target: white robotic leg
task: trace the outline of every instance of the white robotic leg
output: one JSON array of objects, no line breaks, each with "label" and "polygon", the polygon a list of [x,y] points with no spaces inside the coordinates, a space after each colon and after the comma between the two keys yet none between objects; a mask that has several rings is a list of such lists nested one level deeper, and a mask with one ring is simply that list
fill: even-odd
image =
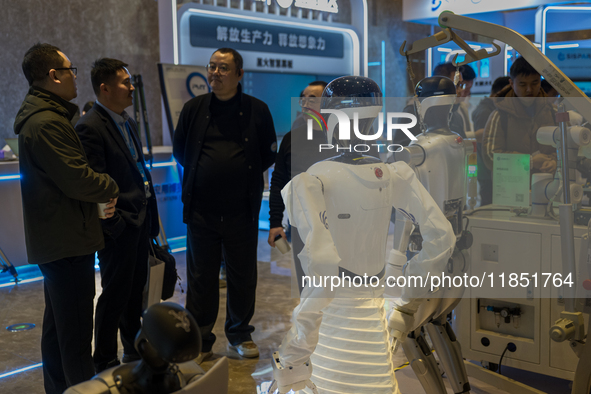
[{"label": "white robotic leg", "polygon": [[437,362],[420,328],[414,333],[409,334],[405,341],[401,345],[410,365],[426,393],[429,394],[446,394],[447,392]]},{"label": "white robotic leg", "polygon": [[440,361],[443,369],[446,373],[449,381],[455,394],[470,392],[470,386],[466,370],[464,364],[460,345],[449,323],[445,320],[443,324],[436,320],[426,325],[426,329]]}]

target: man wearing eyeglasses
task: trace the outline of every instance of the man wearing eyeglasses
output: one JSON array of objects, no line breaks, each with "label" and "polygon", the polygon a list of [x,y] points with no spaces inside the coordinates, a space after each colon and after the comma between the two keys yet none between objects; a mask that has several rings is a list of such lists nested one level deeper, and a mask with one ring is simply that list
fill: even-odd
[{"label": "man wearing eyeglasses", "polygon": [[29,264],[38,264],[44,278],[45,308],[41,346],[45,392],[49,394],[63,393],[68,387],[89,379],[95,374],[91,351],[95,287],[94,268],[94,253],[105,247],[96,203],[110,202],[104,212],[108,218],[113,216],[119,191],[117,184],[109,175],[95,172],[89,166],[81,143],[70,121],[77,109],[76,105],[68,102],[76,97],[76,69],[64,53],[50,44],[36,44],[27,51],[21,66],[30,88],[16,117],[14,129],[19,139],[21,186],[26,245]]},{"label": "man wearing eyeglasses", "polygon": [[[302,92],[299,103],[302,109],[301,115],[297,115],[290,131],[283,138],[277,156],[271,182],[269,201],[270,229],[268,239],[268,243],[271,247],[275,247],[275,241],[279,236],[287,240],[282,224],[285,207],[281,194],[281,190],[292,178],[308,169],[312,164],[335,155],[328,151],[318,152],[319,143],[326,143],[326,135],[317,122],[312,122],[312,128],[313,136],[311,140],[307,140],[307,122],[313,111],[320,112],[322,95],[327,82],[318,80],[310,83]],[[294,270],[292,277],[292,290],[297,287],[298,291],[292,291],[293,296],[298,297],[303,288],[302,283],[303,271],[298,256],[303,247],[303,243],[296,228],[291,227],[291,238],[293,250]]]},{"label": "man wearing eyeglasses", "polygon": [[264,185],[262,173],[273,164],[276,154],[276,138],[272,117],[266,104],[255,98],[242,93],[240,82],[244,76],[242,56],[232,48],[221,48],[214,52],[207,67],[208,79],[212,93],[195,97],[186,103],[180,115],[173,140],[173,152],[176,159],[184,168],[182,198],[184,206],[183,219],[187,226],[187,270],[188,286],[186,306],[196,319],[202,334],[202,350],[198,362],[210,357],[216,337],[212,332],[218,314],[219,298],[218,277],[223,250],[226,263],[228,296],[225,332],[231,348],[243,357],[258,357],[259,351],[251,337],[254,327],[249,324],[254,313],[257,273],[258,218]]}]

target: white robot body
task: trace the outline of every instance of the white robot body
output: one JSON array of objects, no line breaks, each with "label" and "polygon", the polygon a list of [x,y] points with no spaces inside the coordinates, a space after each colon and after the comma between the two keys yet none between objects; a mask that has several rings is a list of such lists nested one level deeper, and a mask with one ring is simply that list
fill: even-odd
[{"label": "white robot body", "polygon": [[385,265],[386,247],[390,217],[392,208],[392,191],[390,174],[384,163],[377,161],[371,164],[357,165],[346,165],[333,161],[323,161],[314,165],[307,172],[321,179],[325,192],[327,226],[330,231],[341,260],[339,267],[350,272],[360,275],[377,275],[383,272]]},{"label": "white robot body", "polygon": [[[418,135],[417,139],[396,156],[396,160],[405,162],[413,167],[420,181],[428,191],[452,225],[459,244],[464,244],[463,248],[470,247],[463,237],[463,212],[467,187],[467,155],[474,151],[473,142],[463,140],[459,135],[448,130],[447,125],[439,124],[439,129],[436,125],[425,133]],[[439,357],[441,365],[447,374],[454,393],[466,393],[470,391],[470,387],[462,358],[461,349],[446,318],[463,296],[464,287],[452,287],[434,289],[430,297],[422,302],[414,315],[414,325],[413,332],[402,345],[404,352],[427,394],[442,394],[447,392],[441,378],[440,372],[421,329],[424,326]],[[466,250],[457,247],[446,267],[446,274],[452,277],[461,276],[469,270],[469,256]],[[397,231],[399,238],[395,243],[400,251],[406,251],[408,235]],[[437,98],[428,98],[433,104]]]},{"label": "white robot body", "polygon": [[[372,157],[362,157],[346,160],[341,157],[317,163],[306,172],[293,179],[282,192],[291,223],[298,228],[305,245],[299,256],[305,274],[314,277],[330,275],[357,277],[359,283],[362,276],[375,277],[374,285],[342,287],[332,292],[330,286],[318,287],[307,285],[303,290],[301,303],[294,311],[293,326],[286,336],[279,350],[281,364],[287,367],[302,365],[311,357],[313,368],[312,380],[320,393],[397,393],[398,389],[391,365],[391,350],[383,302],[388,229],[393,207],[401,210],[424,231],[424,248],[409,266],[407,275],[426,276],[429,271],[442,271],[451,255],[455,239],[451,226],[409,167],[403,163],[385,164]],[[412,299],[426,295],[429,290],[422,288],[406,288],[401,299]]]},{"label": "white robot body", "polygon": [[454,133],[445,131],[420,134],[415,141],[411,141],[411,146],[420,146],[426,152],[424,162],[416,166],[415,170],[421,182],[429,192],[446,216],[455,214],[456,209],[452,208],[459,200],[464,201],[466,189],[466,154],[472,151],[472,143],[465,143],[460,136]]},{"label": "white robot body", "polygon": [[[305,247],[298,253],[304,273],[311,278],[304,281],[300,303],[293,312],[292,327],[283,340],[278,353],[278,364],[284,369],[297,370],[299,379],[307,383],[307,362],[312,359],[313,372],[308,373],[319,393],[362,393],[397,394],[398,390],[390,359],[392,350],[389,333],[395,332],[398,341],[411,323],[412,314],[420,300],[428,296],[429,289],[420,285],[404,287],[398,299],[400,308],[389,312],[386,325],[383,294],[386,276],[386,259],[388,228],[393,208],[397,209],[415,225],[420,226],[422,239],[420,252],[408,262],[402,279],[413,278],[425,283],[431,272],[442,272],[452,255],[456,239],[452,226],[409,166],[404,163],[385,164],[373,157],[364,156],[350,151],[314,165],[291,180],[281,192],[290,221],[298,230]],[[323,90],[322,112],[337,116],[338,122],[327,119],[329,125],[339,125],[338,133],[332,133],[332,141],[337,140],[339,146],[350,146],[364,135],[373,135],[371,128],[382,104],[380,87],[368,77],[348,76],[335,79]],[[316,286],[317,279],[338,277],[343,275],[350,276],[353,286],[346,281],[334,290],[330,285]],[[282,387],[281,394],[289,387],[302,387],[301,381],[290,382],[277,372],[272,387]],[[394,329],[389,322],[394,320],[401,323]],[[406,263],[403,255],[396,260]]]},{"label": "white robot body", "polygon": [[[474,150],[472,142],[463,140],[458,134],[445,130],[432,131],[418,135],[416,141],[412,141],[410,145],[396,155],[396,160],[405,162],[413,168],[422,184],[429,192],[444,214],[451,221],[457,236],[461,231],[461,226],[459,222],[465,201],[467,176],[466,171],[466,156]],[[459,213],[460,217],[452,218]]]}]

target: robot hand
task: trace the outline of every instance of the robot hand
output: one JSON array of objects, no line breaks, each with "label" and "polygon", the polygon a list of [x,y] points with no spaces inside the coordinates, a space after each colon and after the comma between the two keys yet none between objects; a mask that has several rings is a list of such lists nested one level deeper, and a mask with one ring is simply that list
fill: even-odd
[{"label": "robot hand", "polygon": [[311,389],[313,393],[318,394],[316,386],[310,379],[312,372],[312,366],[310,361],[308,361],[302,365],[297,367],[284,367],[280,361],[279,352],[273,352],[273,377],[274,379],[269,389],[268,394],[273,394],[278,389],[278,394],[285,394],[292,390],[296,391],[301,390],[307,387]]},{"label": "robot hand", "polygon": [[388,322],[388,326],[392,342],[393,353],[395,353],[399,344],[405,341],[408,334],[414,327],[414,313],[401,307],[394,305],[387,316]]}]

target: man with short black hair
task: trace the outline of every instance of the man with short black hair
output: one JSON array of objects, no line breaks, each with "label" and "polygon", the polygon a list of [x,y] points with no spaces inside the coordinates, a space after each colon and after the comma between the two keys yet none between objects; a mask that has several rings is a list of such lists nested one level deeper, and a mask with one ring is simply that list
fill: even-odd
[{"label": "man with short black hair", "polygon": [[272,117],[266,104],[255,98],[242,93],[240,82],[244,75],[242,56],[232,48],[221,48],[214,52],[207,67],[208,80],[213,92],[190,99],[182,109],[173,139],[173,152],[177,162],[184,167],[182,199],[184,205],[183,220],[187,225],[187,279],[188,285],[186,307],[196,319],[201,331],[203,347],[198,362],[210,357],[216,338],[212,331],[218,314],[219,298],[218,276],[223,249],[226,264],[227,278],[227,309],[225,332],[231,347],[244,357],[258,357],[259,351],[251,337],[254,327],[249,324],[254,313],[257,276],[258,219],[264,185],[263,173],[274,161],[276,153],[276,138]]},{"label": "man with short black hair", "polygon": [[97,203],[109,202],[104,212],[107,218],[113,216],[119,192],[118,186],[108,174],[95,172],[89,165],[81,143],[70,121],[78,107],[69,101],[77,96],[76,83],[76,69],[66,55],[56,47],[48,44],[36,44],[28,50],[24,57],[22,68],[30,88],[16,117],[14,129],[19,139],[19,163],[27,255],[30,264],[38,264],[44,278],[45,308],[41,346],[45,390],[47,394],[62,394],[68,387],[90,379],[94,374],[91,346],[93,322],[93,301],[95,293],[94,253],[104,247]]},{"label": "man with short black hair", "polygon": [[538,144],[536,134],[540,127],[545,126],[555,125],[554,115],[556,111],[541,88],[541,75],[522,57],[518,57],[511,67],[509,84],[496,95],[495,103],[496,109],[489,117],[485,127],[482,146],[483,157],[485,165],[492,170],[494,153],[519,153],[531,155],[532,172],[554,173],[557,165],[556,154],[554,147]]},{"label": "man with short black hair", "polygon": [[[283,136],[272,175],[269,199],[269,215],[270,227],[268,239],[268,243],[271,247],[275,247],[275,237],[280,236],[287,241],[287,236],[282,226],[283,216],[285,206],[280,192],[292,178],[308,169],[312,164],[330,157],[334,156],[334,153],[318,152],[318,144],[326,141],[325,133],[316,122],[312,123],[313,138],[307,141],[307,120],[311,119],[310,115],[313,111],[320,112],[322,94],[328,82],[318,80],[310,83],[302,92],[300,100],[300,105],[302,109],[301,116],[297,117],[290,131]],[[304,274],[298,256],[303,246],[303,242],[300,238],[296,228],[292,227],[292,240],[295,275],[292,279],[293,286],[297,283],[298,291],[302,290],[302,278]],[[296,147],[292,153],[292,146]]]},{"label": "man with short black hair", "polygon": [[90,165],[94,170],[107,173],[120,185],[121,196],[114,217],[102,221],[102,227],[105,238],[105,248],[98,253],[101,278],[102,292],[96,304],[94,362],[97,373],[120,363],[117,354],[117,333],[119,329],[124,352],[122,362],[138,361],[139,357],[134,347],[135,337],[141,326],[143,290],[147,280],[149,243],[150,237],[157,236],[159,230],[156,197],[149,172],[145,163],[135,121],[128,116],[124,109],[132,105],[132,97],[134,89],[126,63],[115,59],[103,58],[95,61],[91,71],[91,80],[97,99],[94,105],[80,120],[76,126],[76,130],[87,154]]}]

